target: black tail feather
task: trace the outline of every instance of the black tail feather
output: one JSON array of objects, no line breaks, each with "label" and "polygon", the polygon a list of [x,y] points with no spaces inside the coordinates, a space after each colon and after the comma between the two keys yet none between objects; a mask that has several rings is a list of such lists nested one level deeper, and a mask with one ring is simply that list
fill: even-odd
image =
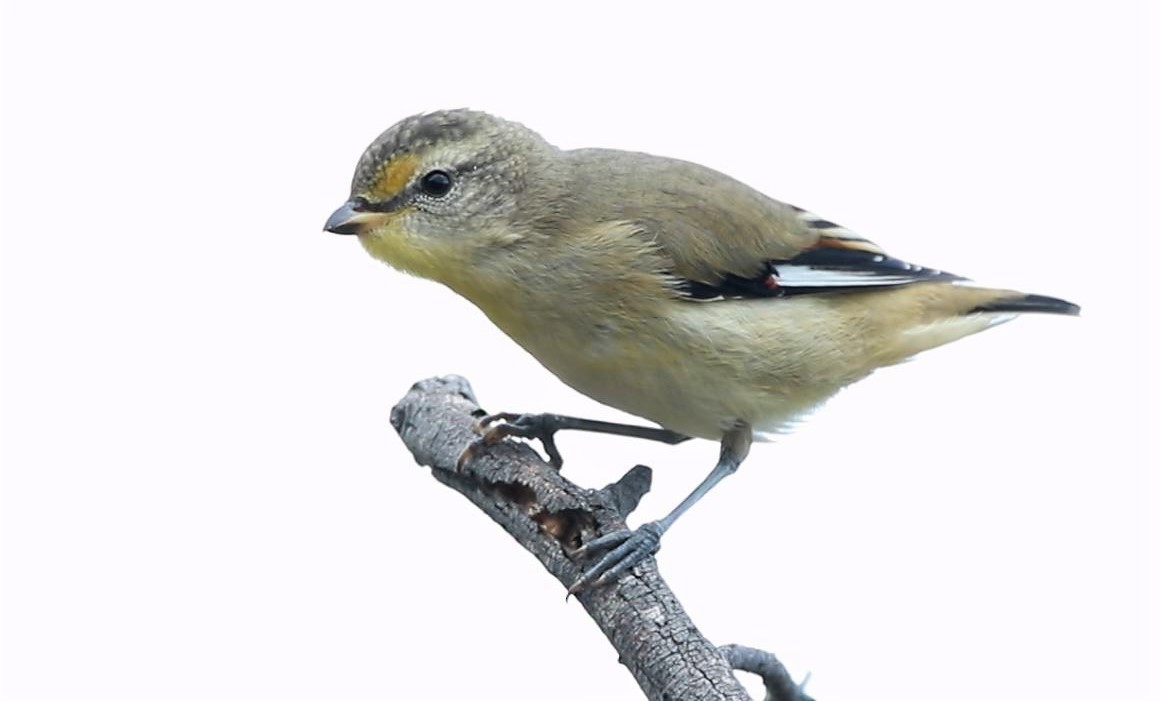
[{"label": "black tail feather", "polygon": [[1076,315],[1080,314],[1080,306],[1061,299],[1042,295],[1028,294],[1015,297],[1000,299],[976,307],[968,313],[1003,312],[1025,313],[1030,312]]}]

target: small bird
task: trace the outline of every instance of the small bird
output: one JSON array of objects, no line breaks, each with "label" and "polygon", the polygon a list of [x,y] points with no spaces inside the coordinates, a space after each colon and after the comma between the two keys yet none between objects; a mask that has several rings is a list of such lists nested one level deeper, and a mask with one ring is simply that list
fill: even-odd
[{"label": "small bird", "polygon": [[[349,198],[324,224],[327,232],[355,235],[371,255],[403,271],[440,282],[475,304],[502,330],[566,384],[603,403],[659,424],[661,428],[618,424],[547,414],[496,414],[479,422],[484,445],[509,436],[540,438],[554,466],[563,463],[552,436],[561,429],[596,431],[676,443],[694,437],[720,441],[720,458],[705,480],[666,517],[635,529],[602,535],[581,546],[581,555],[604,553],[569,589],[573,592],[611,581],[654,552],[672,523],[745,460],[755,436],[783,433],[838,391],[877,370],[1027,312],[1077,315],[1080,307],[1059,298],[974,286],[962,277],[895,259],[866,238],[810,212],[770,198],[728,176],[698,164],[641,153],[601,149],[561,150],[525,126],[478,111],[452,110],[415,115],[399,122],[377,137],[358,161]],[[479,443],[465,450],[462,462],[474,455]]]}]

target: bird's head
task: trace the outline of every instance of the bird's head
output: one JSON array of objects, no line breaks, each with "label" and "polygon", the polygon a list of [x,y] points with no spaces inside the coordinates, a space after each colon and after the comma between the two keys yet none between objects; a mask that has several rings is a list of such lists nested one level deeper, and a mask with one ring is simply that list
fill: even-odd
[{"label": "bird's head", "polygon": [[355,235],[373,256],[404,271],[450,284],[474,266],[507,247],[519,245],[534,227],[528,216],[545,197],[555,149],[527,127],[478,111],[457,110],[428,113],[406,118],[383,132],[364,152],[356,168],[349,199],[325,223],[327,232]]}]

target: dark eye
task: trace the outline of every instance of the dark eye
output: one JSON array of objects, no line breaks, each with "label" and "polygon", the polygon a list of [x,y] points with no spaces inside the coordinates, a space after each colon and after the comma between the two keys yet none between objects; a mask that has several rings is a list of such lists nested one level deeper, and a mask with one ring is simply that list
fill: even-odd
[{"label": "dark eye", "polygon": [[425,174],[420,181],[420,187],[425,194],[435,197],[441,197],[447,194],[450,190],[452,186],[452,181],[451,177],[447,172],[440,170],[434,170]]}]

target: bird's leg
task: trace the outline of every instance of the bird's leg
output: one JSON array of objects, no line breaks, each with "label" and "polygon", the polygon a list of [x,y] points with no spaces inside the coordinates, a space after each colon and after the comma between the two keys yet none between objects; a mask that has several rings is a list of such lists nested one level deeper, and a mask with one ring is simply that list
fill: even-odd
[{"label": "bird's leg", "polygon": [[578,580],[569,588],[569,593],[574,594],[591,586],[598,586],[615,580],[635,565],[659,550],[661,537],[675,521],[725,477],[735,472],[748,453],[753,437],[751,426],[739,422],[722,439],[720,457],[712,471],[681,503],[662,519],[645,524],[634,530],[622,530],[598,537],[581,546],[575,554],[582,556],[590,553],[608,551],[602,558],[584,572]]},{"label": "bird's leg", "polygon": [[493,444],[507,437],[538,438],[542,443],[551,465],[557,468],[562,466],[563,460],[554,441],[555,432],[562,430],[575,430],[602,433],[647,439],[674,445],[689,440],[688,436],[661,428],[614,423],[552,414],[530,414],[498,413],[481,417],[475,427],[481,438],[474,441],[462,452],[457,462],[460,468],[473,458],[482,447]]}]

